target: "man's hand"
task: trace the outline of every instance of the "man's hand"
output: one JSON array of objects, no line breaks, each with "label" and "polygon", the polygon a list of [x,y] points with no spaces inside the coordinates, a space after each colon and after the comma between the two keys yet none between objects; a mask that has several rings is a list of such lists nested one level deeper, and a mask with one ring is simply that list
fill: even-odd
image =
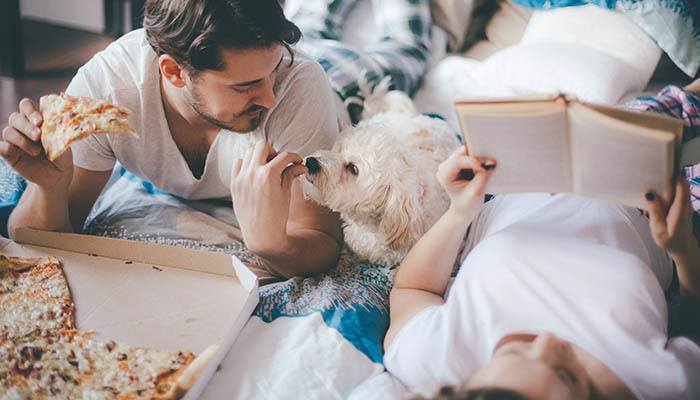
[{"label": "man's hand", "polygon": [[496,161],[467,156],[465,146],[460,146],[450,157],[439,166],[436,176],[440,184],[444,188],[451,200],[450,209],[453,213],[469,218],[474,217],[483,204],[487,184],[491,174],[496,165]]},{"label": "man's hand", "polygon": [[278,154],[270,144],[263,140],[257,143],[255,147],[247,152],[244,159],[235,160],[232,171],[230,188],[235,212],[247,247],[255,253],[263,257],[271,254],[278,255],[289,248],[287,232],[287,224],[289,216],[292,182],[307,171],[302,159],[298,154],[284,152]]},{"label": "man's hand", "polygon": [[676,259],[676,257],[684,257],[687,252],[697,246],[692,229],[692,210],[687,181],[681,177],[678,177],[676,182],[675,193],[670,206],[659,196],[652,192],[647,193],[647,205],[649,212],[651,232],[656,243],[661,247],[666,250]]},{"label": "man's hand", "polygon": [[41,126],[43,122],[42,116],[31,100],[24,98],[19,104],[19,112],[12,113],[8,119],[9,125],[2,130],[2,137],[0,141],[0,156],[14,169],[22,176],[42,189],[51,191],[59,186],[66,190],[72,178],[73,167],[72,154],[70,149],[53,162],[48,160],[41,144]]}]

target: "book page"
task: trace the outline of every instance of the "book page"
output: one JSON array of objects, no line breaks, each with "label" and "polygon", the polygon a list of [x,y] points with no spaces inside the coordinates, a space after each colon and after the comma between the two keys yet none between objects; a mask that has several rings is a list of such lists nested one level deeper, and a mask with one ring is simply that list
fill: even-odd
[{"label": "book page", "polygon": [[571,182],[570,161],[565,104],[550,102],[545,108],[542,103],[532,104],[534,110],[526,110],[526,103],[519,103],[517,107],[518,111],[512,114],[498,112],[498,106],[493,106],[491,111],[479,107],[478,114],[472,114],[470,108],[457,104],[457,111],[469,154],[496,159],[498,164],[486,192],[495,194],[521,192],[560,192],[572,190]]},{"label": "book page", "polygon": [[644,195],[649,190],[653,190],[668,200],[671,194],[674,171],[674,161],[675,133],[659,131],[610,118],[583,105],[574,103],[570,105],[569,115],[572,155],[574,191],[579,194],[597,197],[639,208],[646,208]]},{"label": "book page", "polygon": [[[678,135],[678,140],[682,140],[683,128],[683,123],[680,119],[654,112],[646,111],[634,111],[594,104],[586,103],[581,103],[585,106],[607,116],[623,122],[627,122],[636,125],[640,125],[653,130],[657,130],[675,133]],[[637,133],[643,134],[647,131],[637,131]]]}]

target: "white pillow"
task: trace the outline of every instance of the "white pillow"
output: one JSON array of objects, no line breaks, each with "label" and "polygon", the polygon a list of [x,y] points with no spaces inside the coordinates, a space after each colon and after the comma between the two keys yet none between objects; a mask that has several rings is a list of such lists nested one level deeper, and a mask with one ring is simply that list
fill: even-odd
[{"label": "white pillow", "polygon": [[480,64],[473,77],[482,84],[500,86],[505,84],[520,94],[526,95],[539,93],[548,94],[559,91],[571,94],[584,101],[611,104],[616,104],[626,93],[643,89],[648,79],[641,75],[638,70],[619,58],[587,46],[570,43],[535,43],[522,44],[505,49],[493,55]]},{"label": "white pillow", "polygon": [[593,5],[569,7],[547,10],[539,10],[533,13],[521,40],[520,44],[553,43],[567,43],[585,46],[616,57],[638,70],[637,76],[643,81],[646,86],[661,56],[661,50],[653,40],[631,20],[622,14]]},{"label": "white pillow", "polygon": [[445,118],[456,132],[460,128],[454,106],[455,101],[462,99],[473,98],[511,97],[518,94],[503,85],[486,85],[474,76],[475,71],[479,69],[480,61],[459,56],[449,55],[428,71],[420,88],[413,99],[418,111],[425,113],[436,113]]}]

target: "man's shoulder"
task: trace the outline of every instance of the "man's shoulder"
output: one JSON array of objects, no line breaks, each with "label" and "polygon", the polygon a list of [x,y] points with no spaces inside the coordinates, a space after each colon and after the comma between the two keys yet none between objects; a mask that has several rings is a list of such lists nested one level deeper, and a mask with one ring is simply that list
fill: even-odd
[{"label": "man's shoulder", "polygon": [[320,84],[328,85],[327,79],[324,71],[320,64],[303,52],[296,49],[292,49],[293,59],[291,54],[284,57],[283,63],[286,63],[286,67],[282,69],[279,80],[280,88],[287,86],[299,88],[308,87],[316,87]]},{"label": "man's shoulder", "polygon": [[84,79],[91,88],[93,95],[102,96],[111,96],[116,91],[141,88],[151,77],[153,68],[157,68],[155,52],[151,48],[147,41],[143,28],[128,33],[112,43],[103,50],[99,52],[79,70],[76,79]]}]

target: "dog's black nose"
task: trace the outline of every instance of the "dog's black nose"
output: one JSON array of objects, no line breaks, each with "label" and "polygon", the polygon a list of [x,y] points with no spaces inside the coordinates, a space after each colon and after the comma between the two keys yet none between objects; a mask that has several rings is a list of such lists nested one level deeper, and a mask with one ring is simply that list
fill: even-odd
[{"label": "dog's black nose", "polygon": [[321,171],[321,166],[317,159],[313,157],[307,157],[305,163],[306,167],[307,167],[310,174],[315,174]]}]

